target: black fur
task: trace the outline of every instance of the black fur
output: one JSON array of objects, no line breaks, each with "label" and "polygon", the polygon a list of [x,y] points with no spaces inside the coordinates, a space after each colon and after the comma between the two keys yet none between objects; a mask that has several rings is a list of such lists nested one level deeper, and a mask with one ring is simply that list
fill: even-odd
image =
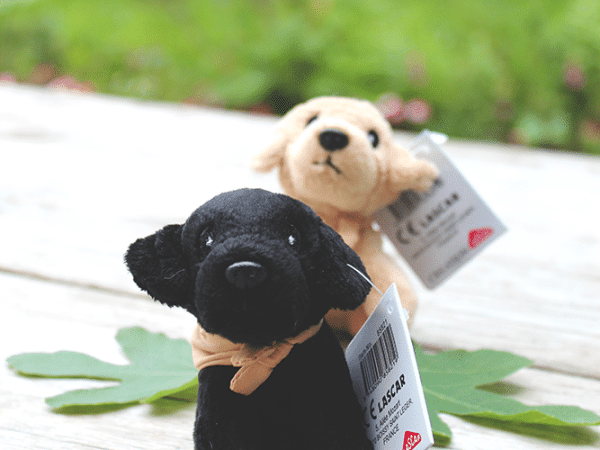
[{"label": "black fur", "polygon": [[[126,254],[126,262],[137,284],[157,300],[170,306],[181,306],[191,312],[206,331],[220,335],[234,342],[262,346],[293,336],[319,322],[330,308],[354,309],[364,301],[371,287],[347,263],[366,273],[359,258],[330,227],[324,224],[308,206],[287,196],[256,189],[243,189],[219,195],[198,208],[183,225],[169,225],[154,234],[133,243]],[[196,449],[241,450],[334,449],[363,450],[372,448],[364,432],[362,412],[354,395],[342,348],[326,323],[316,336],[295,347],[258,389],[248,396],[231,392],[228,384],[238,368],[223,366],[207,367],[199,373],[198,407],[194,435]]]}]

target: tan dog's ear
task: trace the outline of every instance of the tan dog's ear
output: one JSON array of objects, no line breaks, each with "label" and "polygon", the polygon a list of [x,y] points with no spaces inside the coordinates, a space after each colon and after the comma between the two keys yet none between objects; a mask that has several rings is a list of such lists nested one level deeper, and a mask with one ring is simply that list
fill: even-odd
[{"label": "tan dog's ear", "polygon": [[405,149],[395,144],[392,144],[388,169],[388,176],[389,188],[394,191],[399,192],[409,189],[424,191],[430,188],[439,172],[432,164],[426,161],[418,159],[413,156]]},{"label": "tan dog's ear", "polygon": [[276,168],[280,167],[283,161],[285,150],[289,140],[287,134],[282,127],[278,127],[275,138],[267,147],[255,155],[253,157],[251,161],[251,168],[256,171],[262,173],[271,171]]}]

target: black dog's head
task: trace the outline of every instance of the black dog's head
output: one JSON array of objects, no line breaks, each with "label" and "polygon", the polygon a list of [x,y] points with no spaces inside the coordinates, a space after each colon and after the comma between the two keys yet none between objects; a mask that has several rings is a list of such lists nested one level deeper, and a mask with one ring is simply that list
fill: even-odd
[{"label": "black dog's head", "polygon": [[371,288],[348,264],[366,273],[360,259],[329,226],[325,225],[308,206],[287,196],[258,189],[243,189],[219,195],[198,208],[183,225],[168,225],[154,234],[132,243],[125,257],[127,265],[139,287],[161,302],[171,306],[181,306],[191,312],[206,331],[220,335],[234,342],[261,345],[293,336],[319,321],[330,308],[353,309],[360,306]]}]

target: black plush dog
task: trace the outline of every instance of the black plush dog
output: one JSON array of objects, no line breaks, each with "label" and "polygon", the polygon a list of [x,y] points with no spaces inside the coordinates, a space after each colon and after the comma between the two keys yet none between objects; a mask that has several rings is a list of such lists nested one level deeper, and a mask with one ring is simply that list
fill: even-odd
[{"label": "black plush dog", "polygon": [[[196,210],[183,225],[168,225],[154,234],[132,244],[126,255],[126,262],[137,284],[161,303],[185,308],[198,319],[199,326],[195,337],[209,337],[209,349],[203,348],[204,363],[200,363],[198,401],[194,437],[196,450],[247,450],[326,449],[363,450],[372,448],[364,429],[362,412],[354,394],[343,352],[332,330],[321,320],[330,308],[354,309],[364,301],[371,287],[348,264],[366,273],[360,259],[331,228],[324,224],[308,206],[287,196],[256,189],[242,189],[217,196]],[[247,355],[254,357],[248,373],[241,376]]]}]

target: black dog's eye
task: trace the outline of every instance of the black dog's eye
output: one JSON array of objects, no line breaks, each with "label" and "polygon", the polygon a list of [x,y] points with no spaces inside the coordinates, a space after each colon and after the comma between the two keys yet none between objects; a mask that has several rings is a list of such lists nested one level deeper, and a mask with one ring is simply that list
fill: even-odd
[{"label": "black dog's eye", "polygon": [[289,227],[289,234],[287,238],[287,241],[289,245],[293,247],[297,247],[299,245],[300,241],[300,236],[298,231],[294,225],[290,224]]},{"label": "black dog's eye", "polygon": [[310,125],[310,124],[316,120],[317,120],[318,116],[319,115],[316,115],[312,117],[307,121],[306,126]]},{"label": "black dog's eye", "polygon": [[373,130],[371,130],[370,132],[369,130],[368,136],[367,136],[373,147],[376,148],[379,143],[379,137],[377,133]]},{"label": "black dog's eye", "polygon": [[211,247],[214,241],[212,234],[209,230],[205,229],[200,235],[199,240],[199,244],[202,248],[202,246]]}]

